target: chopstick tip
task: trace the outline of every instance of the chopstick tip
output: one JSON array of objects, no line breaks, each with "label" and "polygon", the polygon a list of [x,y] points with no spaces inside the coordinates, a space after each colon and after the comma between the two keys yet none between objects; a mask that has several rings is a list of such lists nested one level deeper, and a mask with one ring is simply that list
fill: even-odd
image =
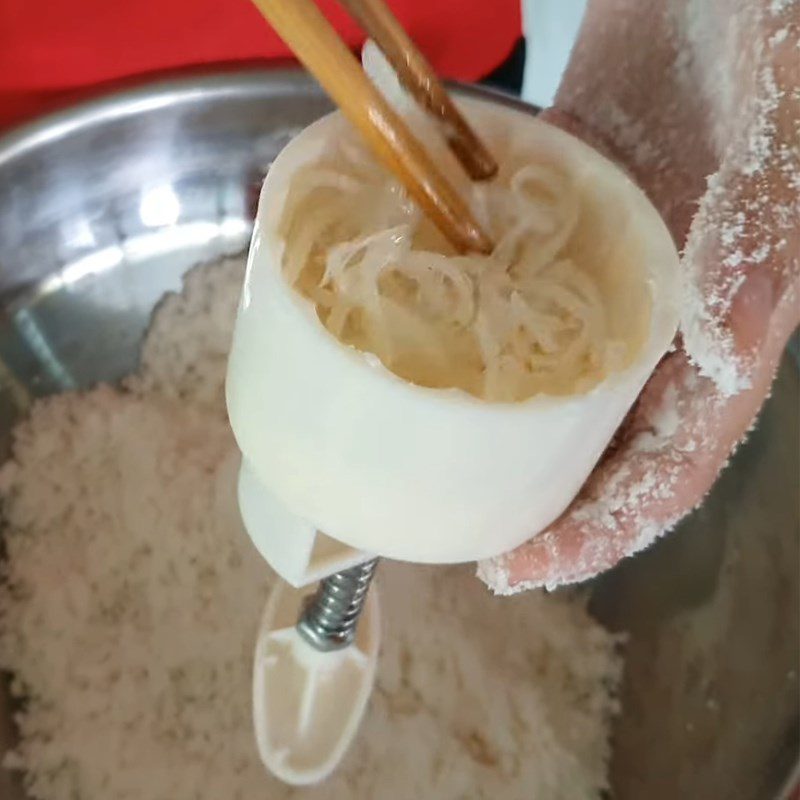
[{"label": "chopstick tip", "polygon": [[494,244],[488,236],[477,224],[470,222],[466,222],[461,226],[462,240],[462,249],[466,252],[476,252],[484,255],[488,255],[494,250]]}]

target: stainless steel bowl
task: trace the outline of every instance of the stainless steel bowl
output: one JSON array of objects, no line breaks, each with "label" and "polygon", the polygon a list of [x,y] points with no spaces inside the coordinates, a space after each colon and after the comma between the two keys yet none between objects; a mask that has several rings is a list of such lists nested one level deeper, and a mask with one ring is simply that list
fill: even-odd
[{"label": "stainless steel bowl", "polygon": [[[135,366],[138,345],[154,304],[166,290],[177,288],[181,274],[191,263],[242,250],[247,244],[257,191],[269,163],[292,133],[330,108],[319,89],[299,71],[247,71],[150,84],[49,117],[0,139],[0,458],[5,454],[9,429],[36,396],[119,378]],[[755,800],[777,797],[796,761],[798,749],[798,610],[800,606],[798,568],[798,396],[798,365],[787,359],[756,431],[735,458],[702,508],[673,534],[594,583],[592,609],[611,628],[630,631],[622,715],[616,725],[612,775],[615,798]],[[14,734],[7,697],[0,692],[0,752]],[[24,796],[0,771],[0,796],[13,800]]]}]

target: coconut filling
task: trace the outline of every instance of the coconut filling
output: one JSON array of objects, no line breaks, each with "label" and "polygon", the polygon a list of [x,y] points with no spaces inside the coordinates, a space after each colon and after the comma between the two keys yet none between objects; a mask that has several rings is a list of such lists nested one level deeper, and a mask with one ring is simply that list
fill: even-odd
[{"label": "coconut filling", "polygon": [[625,236],[629,213],[601,195],[586,175],[580,176],[533,144],[508,150],[507,143],[488,140],[489,148],[504,157],[497,177],[490,182],[466,184],[473,211],[496,244],[491,255],[458,254],[394,179],[372,159],[348,126],[341,124],[323,155],[298,167],[291,180],[277,231],[285,244],[281,265],[286,281],[313,304],[321,322],[340,342],[376,356],[386,368],[407,381],[424,387],[456,388],[489,402],[519,402],[538,395],[580,395],[633,362],[647,337],[651,311],[651,296],[642,260]]}]

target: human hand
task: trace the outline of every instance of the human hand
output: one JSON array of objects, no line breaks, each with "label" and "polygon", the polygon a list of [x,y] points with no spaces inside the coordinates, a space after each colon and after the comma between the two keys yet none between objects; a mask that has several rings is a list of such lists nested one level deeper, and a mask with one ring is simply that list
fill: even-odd
[{"label": "human hand", "polygon": [[753,421],[767,395],[788,338],[800,319],[800,0],[657,0],[591,0],[555,105],[545,117],[610,153],[628,168],[659,209],[682,250],[683,316],[676,349],[662,360],[609,449],[570,508],[545,531],[512,552],[480,563],[477,574],[498,594],[585,580],[652,543],[700,502]]}]

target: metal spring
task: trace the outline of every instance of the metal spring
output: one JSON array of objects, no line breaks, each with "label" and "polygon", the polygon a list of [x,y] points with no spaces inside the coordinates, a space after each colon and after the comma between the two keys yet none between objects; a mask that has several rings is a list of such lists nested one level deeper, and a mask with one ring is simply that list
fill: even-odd
[{"label": "metal spring", "polygon": [[296,627],[301,636],[316,649],[323,651],[337,650],[349,646],[354,639],[357,625],[378,560],[377,558],[352,568],[336,573],[321,581],[316,593],[307,604]]}]

